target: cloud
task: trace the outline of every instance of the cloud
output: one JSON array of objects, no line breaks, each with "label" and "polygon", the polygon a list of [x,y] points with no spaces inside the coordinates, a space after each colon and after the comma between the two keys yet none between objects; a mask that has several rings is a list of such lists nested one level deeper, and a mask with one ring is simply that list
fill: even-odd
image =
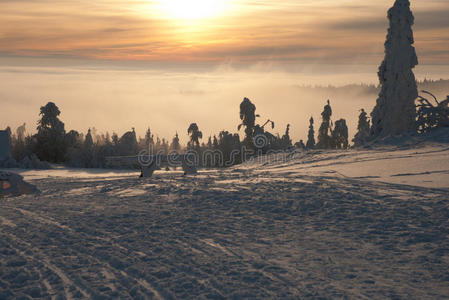
[{"label": "cloud", "polygon": [[[196,22],[184,22],[172,20],[155,9],[157,1],[121,0],[76,1],[32,0],[9,1],[2,0],[0,4],[0,52],[12,55],[54,57],[82,57],[98,59],[169,61],[212,61],[218,63],[229,61],[253,62],[264,61],[311,61],[350,63],[363,60],[367,63],[377,63],[381,58],[387,25],[386,13],[392,1],[383,0],[361,3],[355,0],[335,1],[324,0],[316,1],[305,0],[301,1],[253,0],[230,1],[230,9],[222,17]],[[445,1],[430,0],[425,2],[417,2],[413,8],[416,18],[415,33],[422,55],[421,62],[449,63],[445,55],[429,56],[433,53],[449,48],[449,22]]]}]

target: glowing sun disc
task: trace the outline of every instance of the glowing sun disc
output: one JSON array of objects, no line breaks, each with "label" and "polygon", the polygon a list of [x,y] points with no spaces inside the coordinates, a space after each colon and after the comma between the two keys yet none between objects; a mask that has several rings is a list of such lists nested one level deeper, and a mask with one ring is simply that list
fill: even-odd
[{"label": "glowing sun disc", "polygon": [[201,19],[214,17],[220,15],[224,11],[225,5],[225,0],[161,0],[162,10],[172,18],[181,19]]}]

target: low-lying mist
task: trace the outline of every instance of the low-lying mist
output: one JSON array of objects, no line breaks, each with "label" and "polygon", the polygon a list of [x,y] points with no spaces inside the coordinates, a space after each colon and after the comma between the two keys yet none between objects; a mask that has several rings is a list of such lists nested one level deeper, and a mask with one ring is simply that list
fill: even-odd
[{"label": "low-lying mist", "polygon": [[[182,142],[187,141],[187,129],[190,123],[197,122],[204,135],[204,139],[223,130],[236,132],[239,122],[239,105],[244,97],[250,98],[257,107],[257,113],[261,115],[260,122],[270,119],[277,123],[273,133],[283,134],[287,124],[291,124],[291,136],[295,143],[300,139],[306,140],[309,116],[315,117],[317,130],[321,119],[320,115],[327,99],[331,100],[334,121],[344,117],[348,121],[351,139],[355,133],[359,111],[363,108],[370,112],[377,98],[376,66],[342,68],[338,66],[329,66],[320,69],[311,67],[290,71],[256,67],[243,70],[221,67],[207,71],[163,71],[162,67],[156,70],[128,69],[45,67],[0,67],[0,129],[10,125],[13,129],[26,122],[28,131],[34,133],[40,107],[50,101],[56,102],[62,112],[61,117],[68,130],[74,129],[85,133],[89,127],[94,127],[100,132],[115,132],[120,135],[134,127],[138,135],[143,136],[147,127],[151,127],[153,133],[170,140],[178,131]],[[425,77],[439,78],[439,73],[432,73],[431,68],[421,67],[417,77],[421,79]],[[436,92],[440,98],[449,93],[449,86],[446,81],[447,89],[441,88]]]}]

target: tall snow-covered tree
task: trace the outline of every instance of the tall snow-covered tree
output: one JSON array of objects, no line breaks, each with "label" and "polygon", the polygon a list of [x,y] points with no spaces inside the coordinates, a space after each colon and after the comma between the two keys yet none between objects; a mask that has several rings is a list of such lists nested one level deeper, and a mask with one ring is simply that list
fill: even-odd
[{"label": "tall snow-covered tree", "polygon": [[398,135],[415,129],[416,110],[415,105],[415,101],[418,96],[417,86],[414,74],[413,69],[418,63],[417,55],[413,46],[414,42],[412,27],[414,23],[414,17],[410,9],[410,0],[396,0],[393,7],[388,12],[389,25],[388,33],[385,44],[385,57],[379,69],[378,76],[380,81],[381,89],[375,108],[371,114],[372,118],[372,123],[371,134],[373,138],[391,135]]},{"label": "tall snow-covered tree", "polygon": [[306,146],[309,149],[313,149],[315,146],[315,135],[314,124],[314,120],[312,116],[309,121],[310,122],[308,134],[308,138]]},{"label": "tall snow-covered tree", "polygon": [[44,106],[40,108],[40,114],[41,118],[38,122],[36,138],[37,139],[36,148],[36,153],[41,160],[52,162],[63,162],[65,155],[65,145],[64,141],[65,137],[65,127],[63,122],[59,119],[60,111],[58,107],[53,102],[49,102]]},{"label": "tall snow-covered tree", "polygon": [[332,109],[330,105],[330,100],[328,100],[326,105],[321,115],[322,115],[322,123],[319,129],[318,138],[317,148],[323,149],[327,149],[332,148],[332,142],[330,134],[332,133],[331,120],[332,113]]},{"label": "tall snow-covered tree", "polygon": [[354,144],[356,147],[364,145],[368,140],[370,135],[370,121],[365,110],[361,108],[361,112],[359,116],[358,125],[357,130],[358,130],[353,140]]},{"label": "tall snow-covered tree", "polygon": [[242,121],[238,128],[239,130],[243,125],[245,128],[245,142],[248,146],[253,144],[254,132],[256,117],[257,117],[255,113],[256,109],[256,107],[248,98],[244,98],[244,99],[240,105],[240,118]]}]

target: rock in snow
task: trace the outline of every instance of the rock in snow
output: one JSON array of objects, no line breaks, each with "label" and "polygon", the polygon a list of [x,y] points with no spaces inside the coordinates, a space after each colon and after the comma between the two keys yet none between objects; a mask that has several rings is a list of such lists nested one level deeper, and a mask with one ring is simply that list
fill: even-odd
[{"label": "rock in snow", "polygon": [[28,183],[23,180],[23,177],[17,174],[9,172],[5,172],[1,171],[0,174],[0,196],[17,196],[25,194],[35,194],[40,192],[35,186]]},{"label": "rock in snow", "polygon": [[416,114],[415,101],[418,96],[417,86],[414,74],[412,70],[418,63],[417,55],[413,46],[414,42],[412,27],[414,23],[414,17],[410,9],[410,4],[409,0],[396,0],[395,4],[388,12],[388,16],[390,23],[386,42],[385,43],[385,57],[379,69],[378,75],[382,89],[377,100],[377,103],[371,115],[373,123],[371,133],[375,137],[383,137],[391,135],[398,135],[415,129],[415,120]]}]

